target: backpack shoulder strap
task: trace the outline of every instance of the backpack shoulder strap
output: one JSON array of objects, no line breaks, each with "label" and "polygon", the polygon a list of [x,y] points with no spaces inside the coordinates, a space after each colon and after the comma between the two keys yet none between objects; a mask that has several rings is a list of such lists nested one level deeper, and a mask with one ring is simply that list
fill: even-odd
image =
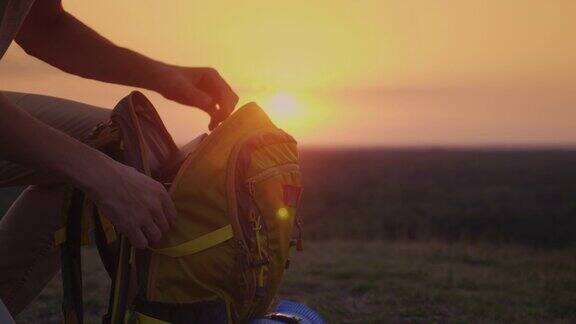
[{"label": "backpack shoulder strap", "polygon": [[113,227],[107,229],[104,225],[102,217],[93,203],[90,207],[92,210],[92,216],[94,227],[93,226],[94,239],[100,258],[104,267],[110,278],[114,278],[114,274],[116,273],[116,264],[118,249],[118,244],[116,238],[116,234]]},{"label": "backpack shoulder strap", "polygon": [[65,324],[83,324],[83,318],[82,280],[81,265],[81,231],[82,211],[84,196],[80,190],[72,188],[68,188],[63,208],[63,214],[66,224],[66,240],[62,243],[61,252],[63,295],[62,310]]}]

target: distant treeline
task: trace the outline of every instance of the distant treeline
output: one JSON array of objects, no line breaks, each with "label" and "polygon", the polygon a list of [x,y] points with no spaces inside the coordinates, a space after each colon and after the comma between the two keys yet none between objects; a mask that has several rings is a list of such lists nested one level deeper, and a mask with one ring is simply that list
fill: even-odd
[{"label": "distant treeline", "polygon": [[[560,247],[576,242],[576,151],[564,150],[505,151],[489,150],[390,149],[380,150],[318,150],[304,149],[301,153],[302,169],[304,176],[304,197],[301,210],[306,237],[313,239],[380,239],[468,241],[512,242],[542,247]],[[20,189],[3,189],[0,193],[0,213],[5,211]]]},{"label": "distant treeline", "polygon": [[386,150],[358,150],[350,151],[302,150],[301,157],[303,166],[305,193],[301,212],[308,237],[318,239],[388,239],[470,241],[512,242],[544,247],[561,247],[576,241],[576,151],[564,150],[482,150],[390,149]]}]

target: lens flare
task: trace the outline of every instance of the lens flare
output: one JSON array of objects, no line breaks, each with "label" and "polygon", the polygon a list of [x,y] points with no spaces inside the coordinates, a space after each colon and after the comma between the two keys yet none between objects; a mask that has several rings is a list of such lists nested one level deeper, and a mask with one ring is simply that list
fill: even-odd
[{"label": "lens flare", "polygon": [[288,208],[282,207],[278,209],[277,214],[278,218],[283,219],[284,219],[288,218],[289,214]]}]

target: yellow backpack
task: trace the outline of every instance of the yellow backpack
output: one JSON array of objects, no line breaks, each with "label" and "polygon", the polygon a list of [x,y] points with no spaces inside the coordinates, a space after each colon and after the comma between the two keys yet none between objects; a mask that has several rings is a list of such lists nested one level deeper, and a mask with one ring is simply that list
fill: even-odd
[{"label": "yellow backpack", "polygon": [[[113,280],[108,314],[103,321],[110,323],[242,323],[265,314],[273,302],[284,271],[288,266],[290,245],[302,249],[299,219],[296,212],[302,191],[296,140],[276,126],[254,102],[241,107],[210,134],[201,139],[196,148],[185,156],[177,149],[150,102],[140,93],[134,92],[119,103],[112,113],[111,122],[98,128],[94,133],[91,143],[115,158],[153,177],[166,185],[177,209],[178,219],[156,249],[137,251],[131,248],[124,236],[115,241],[110,232],[110,225],[103,216],[96,213],[86,216],[87,202],[79,203],[79,193],[72,194],[67,215],[66,238],[63,243],[64,315],[68,323],[82,322],[82,302],[78,295],[79,255],[77,251],[81,235],[74,234],[89,226],[79,225],[78,214],[83,214],[84,224],[90,219],[100,254]],[[298,230],[297,240],[291,238],[295,226]]]}]

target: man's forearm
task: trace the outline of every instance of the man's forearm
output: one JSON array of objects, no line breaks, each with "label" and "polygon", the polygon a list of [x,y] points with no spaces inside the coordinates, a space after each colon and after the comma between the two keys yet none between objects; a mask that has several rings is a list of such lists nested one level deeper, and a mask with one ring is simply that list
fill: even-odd
[{"label": "man's forearm", "polygon": [[64,182],[70,183],[87,191],[91,191],[92,187],[106,170],[109,158],[100,152],[91,148],[71,137],[39,121],[29,114],[13,105],[10,101],[0,94],[0,154],[2,158],[24,165],[39,171],[49,173]]},{"label": "man's forearm", "polygon": [[166,64],[156,61],[128,49],[117,46],[63,10],[49,19],[36,17],[33,11],[26,21],[17,37],[17,41],[27,53],[41,60],[66,72],[83,77],[105,82],[120,84],[156,90],[158,86],[155,82],[155,77],[168,67]]}]

